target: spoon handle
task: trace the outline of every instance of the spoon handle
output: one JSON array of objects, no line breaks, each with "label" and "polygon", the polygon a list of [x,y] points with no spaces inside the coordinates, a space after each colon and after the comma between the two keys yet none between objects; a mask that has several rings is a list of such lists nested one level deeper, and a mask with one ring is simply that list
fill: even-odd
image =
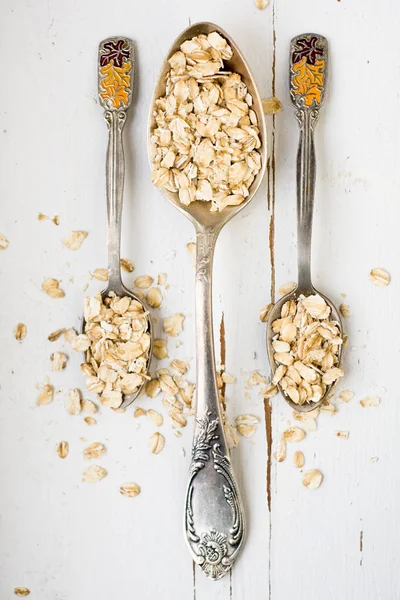
[{"label": "spoon handle", "polygon": [[121,283],[120,260],[120,249],[122,210],[125,167],[122,137],[122,132],[126,119],[126,112],[131,102],[133,81],[133,44],[131,40],[121,37],[104,39],[99,46],[98,85],[100,105],[105,109],[104,115],[109,131],[109,137],[106,164],[106,183],[108,230],[108,249],[109,287],[115,288]]},{"label": "spoon handle", "polygon": [[295,115],[300,127],[300,137],[297,156],[297,175],[298,259],[298,288],[312,291],[311,278],[311,245],[316,169],[314,138],[314,129],[319,117],[319,110],[324,100],[327,70],[328,52],[328,46],[326,38],[316,34],[303,34],[292,39],[290,49],[290,94],[295,110]]},{"label": "spoon handle", "polygon": [[218,232],[210,230],[202,230],[197,232],[196,277],[196,348],[197,384],[196,395],[197,399],[195,428],[185,505],[185,534],[193,559],[201,568],[206,576],[215,580],[224,576],[230,569],[243,543],[245,535],[245,520],[244,511],[236,479],[232,468],[225,436],[215,368],[212,309],[212,267],[214,250]]}]

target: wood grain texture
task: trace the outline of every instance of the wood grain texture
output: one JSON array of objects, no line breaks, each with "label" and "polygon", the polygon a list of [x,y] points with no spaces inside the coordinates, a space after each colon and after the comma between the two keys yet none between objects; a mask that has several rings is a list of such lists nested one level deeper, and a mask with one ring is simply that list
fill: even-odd
[{"label": "wood grain texture", "polygon": [[[0,380],[0,598],[12,598],[15,586],[26,586],[40,600],[109,600],[110,596],[182,600],[338,600],[397,600],[400,596],[398,534],[400,484],[398,438],[399,279],[398,272],[398,158],[400,154],[400,81],[394,68],[400,53],[396,24],[398,3],[388,0],[383,8],[371,0],[300,0],[273,0],[263,12],[250,0],[212,0],[142,4],[121,0],[116,11],[105,0],[31,2],[4,0],[0,8],[3,92],[0,96],[0,190],[3,209],[0,230],[11,241],[8,249],[0,253]],[[225,370],[237,377],[237,383],[226,385],[227,420],[232,424],[237,414],[253,413],[262,419],[254,438],[243,439],[232,455],[247,511],[248,539],[231,575],[217,583],[206,580],[191,560],[182,536],[183,506],[192,435],[192,422],[175,438],[167,421],[160,429],[167,443],[158,456],[149,453],[147,442],[155,428],[148,419],[133,419],[133,408],[121,415],[103,409],[94,428],[67,414],[64,407],[66,389],[83,386],[79,358],[61,341],[49,343],[46,335],[61,327],[80,326],[83,291],[89,270],[106,266],[104,179],[106,129],[97,100],[96,55],[99,40],[117,33],[134,39],[137,59],[134,100],[125,132],[126,176],[122,254],[135,262],[135,273],[123,277],[129,285],[140,274],[168,273],[170,287],[158,315],[157,336],[162,333],[162,318],[181,311],[186,317],[181,347],[169,340],[170,358],[192,359],[189,378],[194,381],[194,273],[185,244],[195,239],[191,225],[151,186],[146,150],[146,125],[149,98],[164,54],[176,35],[191,22],[211,20],[230,32],[252,67],[262,96],[278,96],[284,111],[269,119],[269,173],[253,202],[221,233],[215,257],[214,320],[218,356],[222,314]],[[292,415],[282,398],[274,397],[267,412],[257,389],[246,390],[246,381],[254,369],[268,375],[264,328],[258,313],[282,283],[296,279],[295,158],[299,133],[288,95],[288,48],[292,36],[312,30],[327,36],[330,46],[330,74],[327,97],[316,132],[317,176],[313,255],[314,283],[337,303],[348,302],[352,315],[345,321],[350,338],[345,358],[346,377],[339,389],[350,389],[357,395],[349,404],[339,403],[336,415],[321,414],[317,428],[299,445],[288,445],[288,460],[278,464],[272,455]],[[109,475],[97,485],[82,484],[84,446],[96,440],[105,443],[108,452],[101,461]],[[297,448],[305,453],[305,469],[320,468],[325,480],[317,491],[305,489],[290,459]],[[36,385],[49,375],[57,393],[52,405],[36,407]],[[80,250],[74,254],[61,245],[61,238],[76,228],[90,232]],[[60,278],[67,297],[53,301],[40,290],[46,277]],[[372,267],[384,267],[393,275],[388,288],[372,287],[368,274]],[[64,350],[70,355],[65,373],[50,373],[49,353]],[[141,485],[142,493],[132,500],[119,495],[120,484],[133,481]],[[265,414],[271,421],[270,505],[267,496],[268,447]],[[159,399],[139,398],[136,405],[166,413]],[[374,394],[383,398],[378,408],[360,408],[359,399]],[[29,333],[21,344],[13,338],[16,323],[25,322]],[[61,462],[55,449],[61,440],[69,441],[70,455]],[[60,216],[60,226],[36,220],[38,212]],[[335,437],[336,430],[350,431],[348,441]],[[93,280],[87,292],[97,290]]]}]

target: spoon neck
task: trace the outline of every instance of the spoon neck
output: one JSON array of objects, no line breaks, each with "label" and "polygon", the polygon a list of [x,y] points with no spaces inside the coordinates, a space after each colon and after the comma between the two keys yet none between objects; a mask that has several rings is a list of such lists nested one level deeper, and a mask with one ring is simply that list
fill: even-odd
[{"label": "spoon neck", "polygon": [[112,111],[110,110],[105,112],[104,116],[108,127],[109,135],[106,163],[106,188],[107,210],[107,235],[109,279],[121,283],[120,264],[120,249],[124,180],[125,169],[122,133],[126,118],[126,114],[124,110]]}]

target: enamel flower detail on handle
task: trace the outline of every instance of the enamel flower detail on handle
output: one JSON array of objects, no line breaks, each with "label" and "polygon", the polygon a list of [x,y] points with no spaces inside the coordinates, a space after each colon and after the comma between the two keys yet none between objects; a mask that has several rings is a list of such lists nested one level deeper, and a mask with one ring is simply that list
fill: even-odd
[{"label": "enamel flower detail on handle", "polygon": [[319,109],[323,101],[325,90],[325,84],[327,68],[327,61],[328,47],[327,40],[322,36],[314,34],[304,34],[293,39],[291,44],[290,92],[293,103],[298,109],[296,116],[300,124],[304,121],[305,112],[308,111],[310,118],[310,123],[313,128],[319,116]]},{"label": "enamel flower detail on handle", "polygon": [[133,49],[132,42],[126,38],[109,38],[101,43],[99,49],[99,94],[101,103],[104,108],[110,110],[126,110],[131,102],[133,78]]},{"label": "enamel flower detail on handle", "polygon": [[[244,539],[244,526],[243,509],[239,498],[229,457],[223,453],[219,430],[219,418],[213,418],[211,411],[207,410],[202,418],[197,420],[197,432],[192,449],[192,456],[185,508],[185,527],[186,535],[193,558],[207,577],[216,580],[224,576],[231,567]],[[224,532],[220,531],[214,526],[205,531],[201,527],[202,515],[197,515],[194,506],[193,500],[197,485],[201,486],[201,477],[206,469],[213,470],[208,472],[207,477],[211,476],[219,480],[218,488],[228,510],[219,520],[219,530],[224,524]],[[213,505],[217,498],[209,498],[210,504]],[[203,507],[197,505],[198,510]]]}]

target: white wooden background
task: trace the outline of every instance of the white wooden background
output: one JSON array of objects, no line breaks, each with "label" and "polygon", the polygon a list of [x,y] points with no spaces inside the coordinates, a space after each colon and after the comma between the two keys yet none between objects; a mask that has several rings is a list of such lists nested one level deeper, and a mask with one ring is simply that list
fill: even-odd
[{"label": "white wooden background", "polygon": [[[3,0],[0,9],[1,87],[0,97],[1,207],[0,230],[11,242],[1,254],[0,336],[1,360],[0,450],[0,599],[12,599],[15,586],[27,586],[39,600],[74,600],[122,598],[190,600],[306,600],[396,600],[400,597],[399,558],[399,382],[400,335],[398,246],[400,127],[398,3],[392,0],[380,4],[373,0],[275,0],[261,13],[251,0],[220,0],[148,2],[89,0]],[[94,428],[65,412],[65,390],[85,386],[79,370],[80,356],[71,354],[64,342],[48,343],[47,334],[60,327],[79,326],[83,291],[89,270],[106,266],[104,179],[106,128],[97,100],[96,53],[99,40],[118,33],[134,38],[137,54],[136,98],[125,133],[127,166],[122,255],[133,259],[136,268],[128,283],[137,275],[167,272],[169,285],[158,319],[179,312],[186,316],[182,347],[169,340],[170,357],[194,358],[194,312],[193,271],[185,244],[194,239],[192,227],[151,185],[146,152],[146,124],[149,101],[161,61],[174,38],[190,21],[211,20],[230,32],[251,65],[263,97],[278,96],[284,111],[268,120],[270,172],[252,204],[222,231],[215,259],[214,313],[217,339],[222,312],[226,323],[226,370],[237,377],[237,383],[227,387],[228,420],[242,413],[256,414],[262,420],[253,439],[242,439],[233,456],[248,515],[248,540],[230,576],[217,583],[207,580],[192,564],[182,536],[182,512],[192,434],[192,419],[178,440],[166,419],[161,429],[167,444],[160,455],[151,455],[146,442],[155,429],[148,419],[134,420],[132,406],[124,415],[103,409]],[[288,97],[288,45],[292,36],[313,30],[326,36],[331,44],[329,93],[316,134],[318,168],[313,263],[315,284],[339,305],[345,292],[352,315],[345,321],[350,338],[345,361],[346,377],[339,389],[350,389],[357,395],[348,405],[336,400],[337,414],[321,413],[317,428],[297,447],[305,452],[306,468],[320,468],[326,479],[317,491],[302,487],[302,474],[291,465],[292,446],[283,464],[273,458],[280,436],[293,415],[280,396],[272,399],[272,451],[268,457],[264,404],[256,389],[246,396],[245,382],[253,370],[268,374],[264,326],[258,314],[280,284],[296,279],[295,200],[295,159],[298,131]],[[104,442],[109,450],[102,462],[109,476],[95,485],[81,483],[83,439]],[[48,374],[59,393],[51,405],[36,406],[36,387]],[[90,232],[80,251],[73,253],[62,246],[60,238],[75,228]],[[40,290],[46,277],[60,278],[67,297],[53,301]],[[51,374],[48,355],[63,348],[71,355],[66,371]],[[393,277],[388,288],[373,287],[368,278],[372,267],[385,267]],[[120,483],[137,481],[143,492],[133,500],[119,495]],[[13,330],[18,321],[26,322],[29,334],[21,344],[14,339]],[[378,408],[361,408],[359,399],[375,394],[383,398]],[[71,454],[63,462],[56,454],[58,441],[68,440]],[[60,226],[36,220],[38,212],[60,216]],[[136,404],[165,412],[159,399],[144,399]],[[270,468],[271,505],[268,509],[266,478]],[[349,430],[349,440],[335,438],[335,430]]]}]

